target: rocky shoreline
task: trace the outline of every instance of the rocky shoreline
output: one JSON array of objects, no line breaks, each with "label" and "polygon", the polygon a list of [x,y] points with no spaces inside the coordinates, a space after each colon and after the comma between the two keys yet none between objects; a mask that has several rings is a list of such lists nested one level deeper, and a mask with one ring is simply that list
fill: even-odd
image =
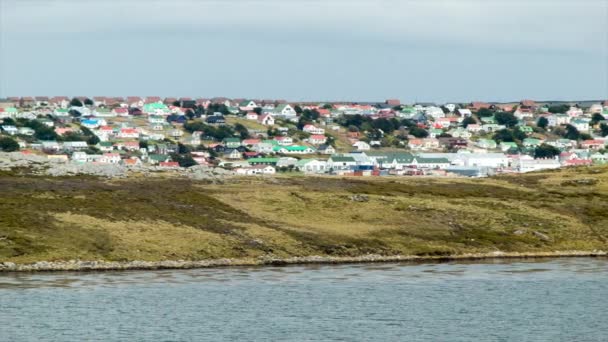
[{"label": "rocky shoreline", "polygon": [[318,264],[378,263],[395,262],[430,262],[503,259],[559,258],[566,257],[608,257],[608,252],[602,251],[562,251],[525,253],[517,252],[502,252],[498,252],[439,256],[397,256],[365,255],[354,257],[337,257],[315,256],[283,258],[265,257],[254,259],[219,259],[192,261],[181,260],[151,261],[129,261],[125,262],[103,261],[86,261],[76,260],[51,262],[43,261],[27,264],[18,264],[10,262],[0,262],[0,272],[51,272],[74,271],[101,271],[134,270],[183,269],[241,266],[268,266]]}]

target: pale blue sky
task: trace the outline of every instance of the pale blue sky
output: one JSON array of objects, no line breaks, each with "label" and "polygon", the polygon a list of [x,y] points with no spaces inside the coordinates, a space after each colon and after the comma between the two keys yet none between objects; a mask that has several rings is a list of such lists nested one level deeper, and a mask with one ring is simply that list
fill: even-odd
[{"label": "pale blue sky", "polygon": [[424,101],[505,101],[525,98],[562,100],[575,99],[600,99],[608,97],[608,0],[427,0],[423,1],[255,0],[192,1],[94,0],[0,0],[0,96],[49,95],[125,96],[134,95],[269,98],[295,100],[336,100],[373,101],[396,97],[405,102]]}]

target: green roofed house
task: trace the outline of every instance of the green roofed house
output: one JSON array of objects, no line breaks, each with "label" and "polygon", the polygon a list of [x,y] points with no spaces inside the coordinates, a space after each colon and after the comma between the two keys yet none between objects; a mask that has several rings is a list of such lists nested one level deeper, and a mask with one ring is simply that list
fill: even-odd
[{"label": "green roofed house", "polygon": [[490,117],[481,117],[480,119],[482,123],[489,124],[495,124],[496,122],[495,118],[492,116]]},{"label": "green roofed house", "polygon": [[536,147],[541,145],[541,140],[536,138],[525,138],[523,141],[523,146],[526,147]]},{"label": "green roofed house", "polygon": [[288,146],[274,146],[273,148],[273,152],[277,153],[286,154],[310,154],[315,153],[315,149],[311,147],[298,145],[290,145]]},{"label": "green roofed house", "polygon": [[143,112],[149,115],[168,115],[171,113],[168,107],[164,104],[160,102],[154,102],[150,103],[144,104],[143,108]]},{"label": "green roofed house", "polygon": [[225,146],[229,148],[236,148],[240,146],[241,146],[241,140],[238,138],[225,138],[223,141]]},{"label": "green roofed house", "polygon": [[517,143],[513,142],[501,142],[499,146],[502,151],[504,152],[513,151],[517,151],[518,147]]},{"label": "green roofed house", "polygon": [[153,154],[149,154],[148,157],[149,162],[152,164],[157,164],[161,162],[164,162],[169,161],[170,157],[167,155]]},{"label": "green roofed house", "polygon": [[258,158],[251,158],[247,160],[248,163],[252,165],[271,165],[275,166],[277,163],[279,159],[280,158],[264,158],[260,157]]},{"label": "green roofed house", "polygon": [[533,132],[533,128],[529,126],[519,126],[518,129],[522,132],[528,134],[532,134]]},{"label": "green roofed house", "polygon": [[417,168],[439,169],[444,169],[450,166],[450,161],[446,158],[431,158],[415,157],[412,163],[412,165],[419,167]]},{"label": "green roofed house", "polygon": [[497,148],[497,145],[495,141],[491,139],[479,139],[476,143],[477,146],[481,148],[488,149],[493,149]]},{"label": "green roofed house", "polygon": [[366,155],[372,159],[379,165],[383,168],[390,169],[395,169],[399,170],[411,165],[415,157],[411,153],[405,152],[366,152]]}]

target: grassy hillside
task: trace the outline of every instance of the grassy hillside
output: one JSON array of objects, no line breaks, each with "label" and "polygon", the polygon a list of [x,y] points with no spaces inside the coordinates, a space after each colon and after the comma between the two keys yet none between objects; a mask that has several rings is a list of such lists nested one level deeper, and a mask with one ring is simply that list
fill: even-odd
[{"label": "grassy hillside", "polygon": [[0,261],[24,262],[78,259],[87,260],[194,260],[218,258],[252,258],[271,254],[277,257],[318,255],[353,256],[369,253],[388,255],[444,255],[471,252],[512,251],[527,252],[608,249],[608,168],[583,168],[487,179],[389,178],[383,179],[357,178],[299,177],[267,179],[237,179],[221,185],[171,178],[108,180],[85,177],[49,178],[17,175],[12,173],[0,174]]}]

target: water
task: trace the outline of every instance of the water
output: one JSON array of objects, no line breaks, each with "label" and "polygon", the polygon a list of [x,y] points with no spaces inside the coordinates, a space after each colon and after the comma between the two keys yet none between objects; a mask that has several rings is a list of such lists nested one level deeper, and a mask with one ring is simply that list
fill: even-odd
[{"label": "water", "polygon": [[519,261],[484,263],[406,264],[374,264],[244,268],[88,273],[0,274],[0,341],[334,341],[608,341],[608,259],[577,258],[529,262]]}]

